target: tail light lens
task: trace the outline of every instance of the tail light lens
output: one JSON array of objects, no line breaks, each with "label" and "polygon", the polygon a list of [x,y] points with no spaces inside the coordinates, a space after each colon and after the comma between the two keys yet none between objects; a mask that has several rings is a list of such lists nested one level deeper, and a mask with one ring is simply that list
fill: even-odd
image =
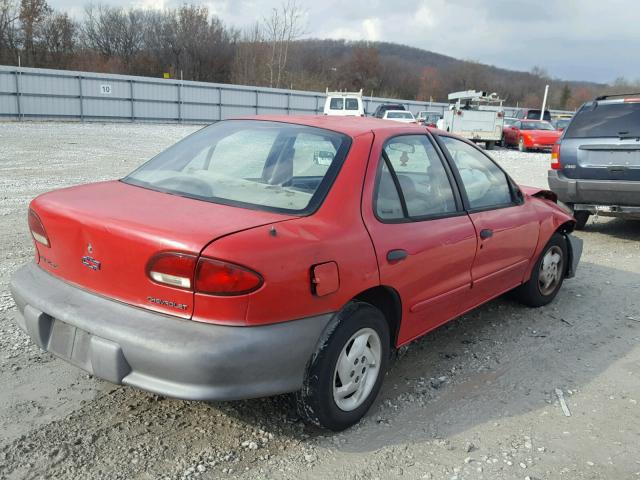
[{"label": "tail light lens", "polygon": [[226,296],[247,294],[256,290],[263,284],[263,278],[257,273],[247,268],[219,260],[207,258],[198,258],[194,255],[177,252],[162,252],[151,258],[147,265],[147,275],[153,281],[160,284],[204,294]]},{"label": "tail light lens", "polygon": [[147,274],[154,282],[186,290],[191,290],[193,285],[193,279],[197,261],[197,257],[193,255],[175,252],[164,252],[153,256],[147,265]]},{"label": "tail light lens", "polygon": [[555,143],[552,149],[551,158],[551,169],[554,170],[559,170],[563,167],[561,167],[560,158],[560,143]]},{"label": "tail light lens", "polygon": [[29,209],[28,216],[28,223],[32,236],[36,242],[40,243],[46,247],[50,247],[50,242],[48,236],[42,223],[39,217],[33,210]]},{"label": "tail light lens", "polygon": [[263,278],[256,272],[241,266],[218,260],[207,258],[201,258],[198,264],[196,272],[195,288],[197,292],[206,294],[217,295],[238,295],[250,293],[260,288],[263,283]]}]

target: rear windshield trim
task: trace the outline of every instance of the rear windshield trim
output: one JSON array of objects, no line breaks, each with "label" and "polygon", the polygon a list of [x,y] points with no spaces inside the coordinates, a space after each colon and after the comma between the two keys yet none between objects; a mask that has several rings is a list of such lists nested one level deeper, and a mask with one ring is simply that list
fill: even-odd
[{"label": "rear windshield trim", "polygon": [[[298,210],[246,202],[217,197],[205,197],[185,192],[181,192],[152,185],[131,177],[146,165],[164,152],[164,151],[153,157],[126,176],[118,180],[126,184],[149,190],[211,203],[259,211],[263,211],[299,217],[309,216],[315,213],[321,206],[339,174],[352,146],[352,138],[343,132],[304,124],[274,120],[261,120],[241,118],[220,121],[215,123],[226,122],[253,122],[276,123],[324,131],[343,136],[343,141],[337,152],[331,165],[305,208]],[[202,130],[201,129],[183,138],[183,141]]]}]

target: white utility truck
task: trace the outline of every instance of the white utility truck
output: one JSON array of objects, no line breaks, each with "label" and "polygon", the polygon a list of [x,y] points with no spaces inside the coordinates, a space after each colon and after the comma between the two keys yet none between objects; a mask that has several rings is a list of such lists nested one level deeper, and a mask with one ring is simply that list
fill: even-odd
[{"label": "white utility truck", "polygon": [[365,116],[364,106],[362,96],[362,89],[358,92],[329,92],[327,88],[324,109],[324,115],[339,116]]},{"label": "white utility truck", "polygon": [[492,149],[502,138],[502,134],[504,121],[503,100],[495,93],[488,94],[481,91],[469,90],[448,94],[450,104],[443,117],[438,123],[438,128],[464,137],[474,142],[484,142],[487,150]]}]

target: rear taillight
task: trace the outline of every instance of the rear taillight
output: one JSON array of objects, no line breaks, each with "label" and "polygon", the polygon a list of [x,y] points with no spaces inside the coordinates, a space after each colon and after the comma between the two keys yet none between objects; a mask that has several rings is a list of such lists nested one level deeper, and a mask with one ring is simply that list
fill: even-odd
[{"label": "rear taillight", "polygon": [[257,273],[247,268],[224,261],[207,258],[198,258],[194,255],[177,252],[162,252],[151,258],[147,265],[147,274],[151,280],[157,283],[173,287],[210,295],[218,295],[225,296],[246,294],[257,290],[263,283],[262,277]]},{"label": "rear taillight", "polygon": [[28,216],[28,222],[29,228],[33,237],[35,241],[47,247],[50,247],[50,242],[48,236],[42,223],[39,217],[33,210],[29,209]]},{"label": "rear taillight", "polygon": [[241,266],[218,260],[207,258],[201,258],[198,263],[196,274],[195,286],[196,292],[213,295],[238,295],[250,293],[260,288],[263,283],[263,278],[256,272]]},{"label": "rear taillight", "polygon": [[497,114],[497,118],[502,118],[504,117],[504,113],[502,112],[498,112]]},{"label": "rear taillight", "polygon": [[158,254],[151,258],[147,265],[147,274],[151,280],[157,283],[187,290],[191,290],[193,285],[193,279],[198,257],[194,255],[176,252],[164,252]]},{"label": "rear taillight", "polygon": [[551,158],[551,169],[554,170],[559,170],[563,167],[561,167],[560,158],[560,143],[555,143],[552,149]]}]

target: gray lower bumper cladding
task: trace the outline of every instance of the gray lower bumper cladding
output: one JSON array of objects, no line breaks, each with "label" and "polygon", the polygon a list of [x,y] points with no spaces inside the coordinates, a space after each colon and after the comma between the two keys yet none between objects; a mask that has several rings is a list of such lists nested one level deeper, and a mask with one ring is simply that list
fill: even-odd
[{"label": "gray lower bumper cladding", "polygon": [[89,293],[53,277],[33,263],[21,268],[12,278],[10,288],[19,311],[18,323],[40,347],[99,377],[114,383],[130,385],[159,394],[191,400],[230,400],[259,397],[295,391],[302,386],[306,365],[333,314],[327,314],[273,325],[249,327],[235,327],[201,323],[160,314],[126,305]]},{"label": "gray lower bumper cladding", "polygon": [[577,237],[570,234],[566,234],[567,243],[567,247],[569,252],[569,268],[566,275],[567,278],[572,278],[575,276],[578,265],[582,254],[583,248],[583,240]]}]

